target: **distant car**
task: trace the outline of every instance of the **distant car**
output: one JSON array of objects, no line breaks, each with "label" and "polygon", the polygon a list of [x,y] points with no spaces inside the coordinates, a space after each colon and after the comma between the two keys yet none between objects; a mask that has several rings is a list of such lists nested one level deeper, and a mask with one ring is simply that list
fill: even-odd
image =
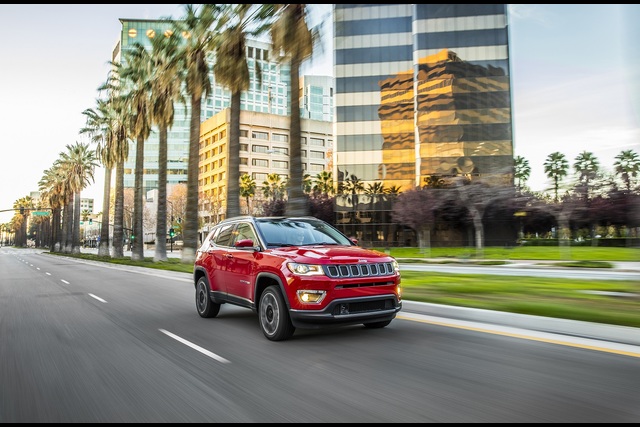
[{"label": "distant car", "polygon": [[261,330],[268,340],[277,341],[289,339],[297,328],[305,329],[362,324],[368,328],[384,328],[395,318],[402,306],[399,268],[395,259],[381,252],[362,248],[332,225],[313,217],[251,217],[247,216],[228,219],[218,223],[205,239],[196,254],[193,277],[197,313],[204,318],[212,318],[218,315],[222,304],[228,303],[248,308],[257,313]]}]

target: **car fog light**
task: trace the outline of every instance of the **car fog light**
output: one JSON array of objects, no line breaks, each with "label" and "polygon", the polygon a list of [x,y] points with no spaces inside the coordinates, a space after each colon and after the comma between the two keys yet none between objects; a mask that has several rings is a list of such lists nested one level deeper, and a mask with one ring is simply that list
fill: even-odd
[{"label": "car fog light", "polygon": [[324,298],[327,292],[316,290],[298,290],[297,293],[299,300],[304,303],[320,303]]}]

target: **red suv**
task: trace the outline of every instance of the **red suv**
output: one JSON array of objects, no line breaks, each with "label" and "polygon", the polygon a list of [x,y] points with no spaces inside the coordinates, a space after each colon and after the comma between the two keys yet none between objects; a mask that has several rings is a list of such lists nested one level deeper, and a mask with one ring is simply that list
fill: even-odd
[{"label": "red suv", "polygon": [[198,314],[204,318],[216,317],[222,304],[228,303],[248,308],[257,313],[261,330],[270,341],[286,340],[292,336],[296,328],[314,328],[360,324],[370,328],[381,328],[387,326],[401,309],[400,273],[396,260],[383,253],[362,248],[330,224],[313,217],[286,218],[282,217],[246,217],[230,218],[221,222],[210,232],[197,252],[194,268],[195,301]]}]

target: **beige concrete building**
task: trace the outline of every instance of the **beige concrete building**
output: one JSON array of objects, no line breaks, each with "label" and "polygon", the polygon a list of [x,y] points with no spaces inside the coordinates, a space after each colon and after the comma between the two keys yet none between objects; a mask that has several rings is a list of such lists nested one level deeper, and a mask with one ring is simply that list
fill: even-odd
[{"label": "beige concrete building", "polygon": [[[254,203],[247,207],[246,202],[241,200],[241,213],[259,214],[262,193],[261,188],[269,173],[277,173],[282,179],[289,179],[289,117],[261,112],[241,111],[240,116],[240,175],[247,174],[255,181],[257,187]],[[226,210],[226,200],[228,157],[228,129],[230,121],[230,109],[226,108],[202,123],[201,127],[199,157],[199,215],[202,219],[202,228],[206,233],[209,225],[217,223],[224,218]],[[301,119],[302,147],[302,161],[304,172],[312,177],[325,170],[331,171],[333,167],[333,147],[332,122],[306,119]]]}]

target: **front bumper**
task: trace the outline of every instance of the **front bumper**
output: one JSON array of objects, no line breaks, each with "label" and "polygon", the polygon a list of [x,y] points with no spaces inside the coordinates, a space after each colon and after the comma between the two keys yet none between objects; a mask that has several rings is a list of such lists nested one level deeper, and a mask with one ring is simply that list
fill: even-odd
[{"label": "front bumper", "polygon": [[324,310],[290,310],[291,321],[296,328],[307,329],[315,329],[333,325],[334,326],[343,326],[347,325],[380,322],[394,319],[402,307],[402,302],[393,294],[381,295],[363,297],[339,299],[333,300]]}]

